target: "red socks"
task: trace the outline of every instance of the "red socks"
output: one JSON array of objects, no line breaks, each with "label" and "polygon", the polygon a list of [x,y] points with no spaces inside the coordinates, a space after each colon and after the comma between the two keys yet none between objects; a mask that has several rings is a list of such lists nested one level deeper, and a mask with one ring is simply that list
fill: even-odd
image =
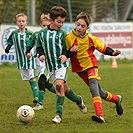
[{"label": "red socks", "polygon": [[104,118],[103,116],[102,107],[102,101],[100,97],[98,96],[96,97],[94,97],[92,98],[95,110],[97,116],[100,116]]},{"label": "red socks", "polygon": [[119,102],[119,97],[116,95],[112,94],[109,92],[108,91],[108,95],[106,99],[107,101],[117,103]]}]

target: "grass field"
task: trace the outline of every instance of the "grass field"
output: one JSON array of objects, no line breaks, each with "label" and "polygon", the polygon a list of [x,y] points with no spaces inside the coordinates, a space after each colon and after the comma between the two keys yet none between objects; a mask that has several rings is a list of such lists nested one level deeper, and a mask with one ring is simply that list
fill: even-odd
[{"label": "grass field", "polygon": [[63,121],[59,124],[55,124],[51,121],[55,114],[55,95],[47,91],[45,98],[44,110],[38,111],[35,112],[35,119],[31,123],[25,124],[19,122],[16,117],[16,112],[18,107],[24,104],[29,105],[33,107],[33,103],[32,102],[33,98],[32,96],[32,92],[28,83],[21,80],[19,71],[16,67],[16,65],[1,65],[0,68],[0,133],[133,133],[133,99],[132,101],[133,95],[133,66],[132,61],[125,60],[121,61],[117,60],[118,68],[111,68],[111,61],[107,61],[99,62],[99,72],[102,80],[100,81],[102,88],[111,92],[112,93],[119,94],[123,96],[123,104],[124,112],[122,116],[117,116],[115,109],[115,104],[103,101],[103,110],[106,122],[108,123],[100,124],[95,122],[91,120],[91,116],[94,115],[94,110],[92,102],[91,95],[89,89],[77,75],[71,72],[71,70],[68,71],[68,82],[69,86],[73,89],[75,93],[82,96],[86,105],[88,109],[88,114],[82,114],[74,103],[70,101],[66,98],[65,101],[63,113]]}]

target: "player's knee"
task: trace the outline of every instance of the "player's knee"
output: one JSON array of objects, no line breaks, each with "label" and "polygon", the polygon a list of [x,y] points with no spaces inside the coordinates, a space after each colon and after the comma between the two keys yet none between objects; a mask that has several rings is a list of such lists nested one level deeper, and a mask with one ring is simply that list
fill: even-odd
[{"label": "player's knee", "polygon": [[100,92],[100,96],[101,98],[106,100],[106,99],[108,95],[109,94],[105,91],[101,93]]},{"label": "player's knee", "polygon": [[56,85],[56,90],[59,91],[60,91],[61,87],[61,85]]}]

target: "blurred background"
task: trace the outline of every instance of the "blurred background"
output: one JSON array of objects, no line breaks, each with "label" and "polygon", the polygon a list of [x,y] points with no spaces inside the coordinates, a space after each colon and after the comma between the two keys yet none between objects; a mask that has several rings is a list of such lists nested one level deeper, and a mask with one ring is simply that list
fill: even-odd
[{"label": "blurred background", "polygon": [[[16,15],[23,12],[24,13],[28,16],[28,23],[27,28],[32,31],[36,31],[40,30],[40,25],[39,27],[40,19],[40,15],[43,13],[47,14],[53,6],[61,6],[65,8],[68,12],[68,14],[65,22],[63,26],[63,28],[68,34],[75,26],[75,24],[74,24],[76,16],[81,12],[86,12],[91,15],[92,19],[92,23],[90,25],[88,32],[93,35],[98,37],[104,43],[108,46],[114,49],[119,49],[121,52],[121,54],[115,58],[118,59],[126,59],[133,60],[133,0],[0,0],[0,64],[7,62],[13,63],[16,62],[16,58],[13,46],[9,54],[5,54],[5,48],[7,45],[7,40],[12,31],[18,28],[16,24]],[[95,54],[98,60],[112,60],[112,56],[105,56],[97,51],[95,51]]]},{"label": "blurred background", "polygon": [[0,23],[3,24],[14,24],[16,21],[16,17],[15,19],[16,14],[23,12],[28,15],[28,20],[30,25],[38,25],[40,20],[40,15],[43,13],[49,13],[50,10],[52,6],[57,6],[55,5],[62,6],[68,11],[68,15],[66,19],[66,22],[70,22],[70,23],[74,22],[77,14],[82,11],[85,12],[89,13],[92,17],[92,21],[95,22],[120,22],[133,21],[133,0],[0,0]]}]

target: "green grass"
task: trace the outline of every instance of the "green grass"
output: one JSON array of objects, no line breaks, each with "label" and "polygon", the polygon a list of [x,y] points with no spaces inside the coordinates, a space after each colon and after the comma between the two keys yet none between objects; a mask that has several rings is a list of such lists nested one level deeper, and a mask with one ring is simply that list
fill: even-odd
[{"label": "green grass", "polygon": [[95,114],[89,89],[79,77],[75,73],[71,73],[71,70],[68,71],[68,79],[67,84],[73,89],[75,93],[82,96],[86,105],[88,109],[88,114],[82,114],[74,103],[70,101],[66,98],[65,101],[63,113],[63,121],[59,124],[55,124],[51,121],[55,114],[55,95],[47,91],[45,98],[44,106],[44,110],[38,111],[35,112],[35,117],[33,121],[27,124],[24,124],[18,121],[16,117],[16,112],[18,107],[24,104],[29,105],[33,107],[32,101],[33,99],[31,90],[28,82],[22,81],[20,75],[19,71],[15,65],[11,65],[7,64],[0,66],[0,133],[132,133],[133,131],[133,91],[132,93],[133,87],[133,68],[132,61],[123,60],[123,61],[117,60],[118,68],[111,68],[111,61],[107,61],[99,62],[99,73],[101,77],[100,83],[103,89],[115,94],[119,94],[123,96],[123,104],[124,112],[122,116],[117,116],[115,109],[115,104],[109,102],[103,101],[103,111],[105,118],[107,122],[106,124],[100,124],[92,121],[91,116]]}]

